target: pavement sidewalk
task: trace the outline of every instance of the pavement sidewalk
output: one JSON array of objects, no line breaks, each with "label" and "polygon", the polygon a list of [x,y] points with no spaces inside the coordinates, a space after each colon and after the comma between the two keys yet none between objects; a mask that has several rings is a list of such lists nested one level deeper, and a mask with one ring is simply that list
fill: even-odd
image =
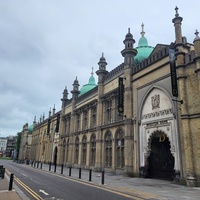
[{"label": "pavement sidewalk", "polygon": [[12,190],[9,190],[9,186],[10,178],[8,174],[7,175],[8,171],[6,171],[4,179],[0,178],[0,200],[29,200],[29,199],[14,183],[13,181],[13,186]]},{"label": "pavement sidewalk", "polygon": [[114,191],[119,192],[141,199],[150,199],[173,200],[200,200],[200,188],[194,187],[188,187],[181,185],[179,185],[169,181],[156,179],[138,178],[123,177],[122,175],[114,175],[110,173],[104,173],[104,184],[102,184],[102,172],[92,172],[91,182],[89,179],[89,170],[81,169],[81,178],[79,178],[80,174],[79,169],[75,168],[71,168],[71,176],[69,176],[70,172],[70,169],[66,167],[63,167],[63,172],[61,175],[61,166],[56,167],[52,165],[50,169],[49,164],[37,164],[34,166],[28,165],[36,170],[42,170],[51,173],[55,173],[63,176],[68,178],[75,179],[80,181],[87,182],[87,184],[90,184],[102,187],[104,189],[109,189]]},{"label": "pavement sidewalk", "polygon": [[[115,175],[110,173],[104,172],[104,184],[102,184],[102,172],[96,172],[92,171],[91,181],[89,181],[89,170],[81,169],[81,174],[78,168],[71,168],[71,175],[70,173],[70,169],[66,167],[63,167],[63,173],[60,165],[55,168],[55,166],[51,165],[51,169],[48,164],[37,164],[32,166],[24,164],[18,164],[26,167],[33,168],[36,172],[37,170],[58,175],[64,178],[69,179],[76,181],[82,182],[85,184],[89,184],[95,187],[99,187],[105,190],[109,190],[127,195],[133,199],[149,199],[153,200],[157,199],[164,200],[200,200],[200,188],[190,187],[175,184],[172,182],[163,180],[153,179],[136,178],[124,177],[121,175]],[[9,183],[9,177],[7,174],[4,179],[0,179],[0,200],[29,200],[21,190],[13,183],[13,187],[14,191],[8,191]]]}]

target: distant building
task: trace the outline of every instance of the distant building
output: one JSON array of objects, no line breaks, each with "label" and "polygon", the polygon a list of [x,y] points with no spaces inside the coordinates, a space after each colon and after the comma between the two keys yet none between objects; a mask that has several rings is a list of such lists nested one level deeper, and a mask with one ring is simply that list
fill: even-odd
[{"label": "distant building", "polygon": [[1,158],[5,153],[7,144],[7,138],[3,137],[0,137],[0,154]]},{"label": "distant building", "polygon": [[6,157],[13,157],[14,155],[14,151],[16,143],[16,136],[8,136],[7,139],[7,144],[5,153]]},{"label": "distant building", "polygon": [[135,40],[129,29],[123,42],[125,48],[120,52],[124,58],[124,62],[109,72],[106,70],[107,63],[103,53],[99,61],[97,73],[98,78],[97,87],[93,78],[93,72],[88,84],[84,85],[79,91],[79,83],[77,77],[74,81],[72,91],[72,98],[68,100],[68,91],[65,87],[62,98],[62,109],[57,112],[50,110],[47,119],[40,118],[39,122],[34,121],[33,129],[31,133],[32,143],[28,143],[29,133],[27,124],[23,129],[20,159],[28,158],[42,162],[50,162],[78,168],[93,169],[97,171],[105,170],[114,173],[119,173],[129,176],[176,180],[188,186],[200,186],[200,61],[200,39],[198,31],[195,32],[194,42],[189,43],[182,35],[182,19],[176,7],[175,16],[172,21],[175,28],[175,40],[170,44],[157,44],[154,48],[149,46],[144,34],[143,24],[138,47],[134,47]]},{"label": "distant building", "polygon": [[27,122],[23,127],[23,129],[21,135],[21,140],[19,153],[18,158],[20,160],[29,160],[30,158],[30,150],[32,141],[32,137],[33,125],[29,126],[28,126]]}]

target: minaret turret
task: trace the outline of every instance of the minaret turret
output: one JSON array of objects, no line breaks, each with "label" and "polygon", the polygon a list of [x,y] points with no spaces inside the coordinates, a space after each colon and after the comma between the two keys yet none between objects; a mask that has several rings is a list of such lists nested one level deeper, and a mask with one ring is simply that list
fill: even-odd
[{"label": "minaret turret", "polygon": [[131,67],[133,65],[134,61],[134,57],[137,53],[137,51],[138,50],[134,49],[134,45],[135,41],[133,38],[133,36],[130,32],[130,28],[129,27],[128,32],[126,36],[124,41],[122,42],[126,45],[125,46],[124,50],[121,51],[122,56],[124,57],[124,61],[125,67]]},{"label": "minaret turret", "polygon": [[56,110],[55,108],[55,104],[54,103],[53,111],[52,115],[54,115]]},{"label": "minaret turret", "polygon": [[183,18],[179,16],[178,9],[177,5],[175,9],[176,12],[175,17],[172,21],[174,23],[175,29],[176,44],[178,44],[182,43],[182,34],[181,23],[183,19]]},{"label": "minaret turret", "polygon": [[96,73],[98,76],[98,84],[103,82],[105,76],[108,72],[106,69],[106,67],[107,63],[103,53],[102,52],[102,57],[100,59],[98,63],[99,67],[99,69],[100,70],[96,71]]},{"label": "minaret turret", "polygon": [[62,107],[65,107],[66,105],[67,100],[68,102],[68,91],[66,86],[63,92],[63,98],[61,99],[62,103]]},{"label": "minaret turret", "polygon": [[196,57],[200,57],[200,41],[199,32],[196,30],[195,34],[196,36],[193,42],[194,42],[195,56]]},{"label": "minaret turret", "polygon": [[50,106],[49,115],[49,119],[51,116],[51,108]]},{"label": "minaret turret", "polygon": [[78,96],[79,92],[80,94],[79,87],[79,83],[77,79],[77,76],[76,79],[74,81],[73,86],[73,90],[71,91],[72,95],[72,98],[75,102],[77,100]]},{"label": "minaret turret", "polygon": [[196,68],[195,72],[196,72],[198,79],[197,77],[198,81],[199,89],[200,92],[200,41],[199,32],[196,30],[195,34],[196,36],[194,40],[195,57]]}]

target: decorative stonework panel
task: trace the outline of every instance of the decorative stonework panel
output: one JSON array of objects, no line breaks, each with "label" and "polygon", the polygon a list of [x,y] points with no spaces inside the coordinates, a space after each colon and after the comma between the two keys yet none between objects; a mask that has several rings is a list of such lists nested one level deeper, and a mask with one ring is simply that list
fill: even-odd
[{"label": "decorative stonework panel", "polygon": [[153,97],[152,95],[151,98],[152,110],[157,109],[155,108],[160,108],[160,95],[158,94],[157,96],[156,93]]},{"label": "decorative stonework panel", "polygon": [[173,108],[168,108],[170,109],[161,110],[156,112],[148,113],[149,114],[142,115],[142,120],[145,119],[147,119],[155,117],[168,115],[173,114],[172,109]]},{"label": "decorative stonework panel", "polygon": [[142,110],[141,121],[144,122],[155,120],[158,120],[162,118],[171,117],[173,116],[172,104],[171,104],[170,100],[166,94],[161,90],[157,88],[156,88],[151,91],[151,92],[147,97],[144,102],[144,104]]}]

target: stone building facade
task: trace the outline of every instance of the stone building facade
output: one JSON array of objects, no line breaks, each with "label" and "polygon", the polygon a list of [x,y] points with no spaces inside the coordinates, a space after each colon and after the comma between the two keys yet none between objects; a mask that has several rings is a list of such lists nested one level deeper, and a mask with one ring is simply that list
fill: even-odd
[{"label": "stone building facade", "polygon": [[31,159],[30,158],[31,149],[32,141],[32,137],[33,125],[29,126],[28,127],[28,123],[26,123],[23,127],[21,134],[21,139],[19,152],[18,159],[18,160],[22,161]]},{"label": "stone building facade", "polygon": [[[92,89],[80,95],[79,84],[77,78],[74,80],[71,99],[68,99],[68,91],[65,87],[63,94],[61,111],[57,112],[49,113],[49,118],[41,120],[38,124],[35,120],[32,135],[32,139],[30,159],[42,162],[52,162],[66,166],[79,167],[87,169],[91,168],[98,171],[103,169],[115,173],[122,173],[126,176],[138,176],[154,178],[175,179],[184,183],[189,186],[200,186],[200,150],[199,146],[200,142],[200,38],[197,31],[193,43],[188,43],[185,37],[182,36],[182,32],[181,25],[183,18],[179,16],[177,7],[173,21],[175,29],[175,42],[168,45],[157,44],[155,48],[150,47],[151,51],[148,50],[149,54],[141,58],[139,54],[142,52],[142,45],[139,45],[140,49],[138,52],[134,45],[135,41],[129,29],[124,41],[124,49],[120,52],[124,58],[124,62],[109,73],[106,68],[107,63],[103,53],[98,63],[98,69],[96,73],[98,77],[98,82],[96,87],[94,83]],[[148,48],[147,40],[144,36],[143,28],[141,34],[141,44]],[[121,91],[123,95],[119,97],[119,81],[121,84]],[[133,60],[137,56],[137,63]],[[121,106],[118,102],[122,102]]]}]

